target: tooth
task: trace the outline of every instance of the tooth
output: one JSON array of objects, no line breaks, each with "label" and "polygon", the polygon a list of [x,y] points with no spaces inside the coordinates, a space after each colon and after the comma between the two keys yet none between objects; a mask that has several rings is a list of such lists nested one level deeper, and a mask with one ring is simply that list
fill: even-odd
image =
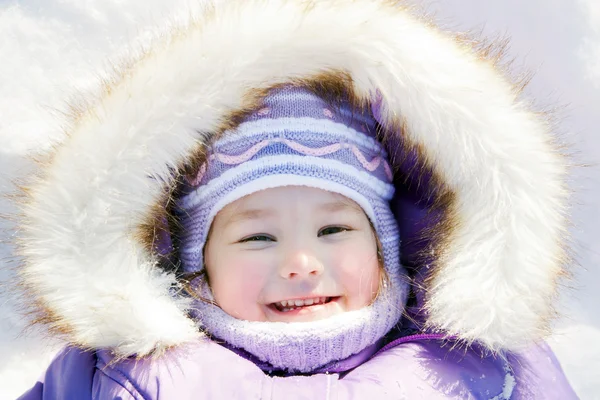
[{"label": "tooth", "polygon": [[298,307],[302,306],[303,304],[304,306],[304,301],[302,300],[295,300],[295,305]]},{"label": "tooth", "polygon": [[283,307],[287,307],[287,301],[285,300],[281,301],[280,303]]},{"label": "tooth", "polygon": [[309,300],[305,300],[305,305],[308,305],[309,306],[313,304],[314,303],[314,299],[307,299]]},{"label": "tooth", "polygon": [[320,303],[325,303],[326,299],[326,297],[321,297],[320,299]]}]

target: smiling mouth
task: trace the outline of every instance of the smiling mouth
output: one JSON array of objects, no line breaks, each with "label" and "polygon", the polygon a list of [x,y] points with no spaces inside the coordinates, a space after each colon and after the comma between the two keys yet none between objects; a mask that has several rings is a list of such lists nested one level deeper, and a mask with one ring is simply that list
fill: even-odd
[{"label": "smiling mouth", "polygon": [[316,297],[314,298],[304,299],[286,300],[270,304],[270,306],[280,312],[288,312],[301,309],[306,309],[311,307],[320,306],[328,303],[338,298],[339,297]]}]

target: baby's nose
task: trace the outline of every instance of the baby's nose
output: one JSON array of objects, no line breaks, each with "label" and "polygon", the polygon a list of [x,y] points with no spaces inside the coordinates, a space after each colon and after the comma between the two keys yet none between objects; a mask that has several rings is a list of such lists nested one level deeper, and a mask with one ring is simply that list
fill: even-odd
[{"label": "baby's nose", "polygon": [[289,257],[282,267],[280,271],[281,276],[286,279],[297,279],[313,277],[321,275],[323,271],[323,265],[315,256],[304,252],[299,252]]}]

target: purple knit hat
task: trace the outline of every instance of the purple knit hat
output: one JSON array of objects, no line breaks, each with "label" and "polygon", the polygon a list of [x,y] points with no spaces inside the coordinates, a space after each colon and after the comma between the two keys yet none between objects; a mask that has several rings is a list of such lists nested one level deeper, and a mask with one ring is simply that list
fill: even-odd
[{"label": "purple knit hat", "polygon": [[[209,148],[206,162],[201,165],[196,175],[188,179],[189,184],[178,201],[179,217],[182,228],[180,236],[180,257],[184,273],[194,273],[203,270],[203,249],[214,217],[225,206],[243,197],[261,190],[284,186],[307,186],[341,194],[359,204],[371,221],[381,242],[384,265],[389,281],[372,304],[360,310],[343,313],[320,321],[291,323],[242,321],[230,316],[217,306],[197,301],[192,313],[209,333],[235,347],[241,348],[277,368],[295,372],[310,372],[332,361],[341,360],[359,352],[383,337],[399,320],[406,300],[407,284],[402,279],[405,274],[399,262],[399,228],[388,204],[394,193],[393,176],[385,150],[375,138],[376,122],[369,113],[356,111],[347,101],[332,106],[305,88],[287,86],[273,91],[263,100],[263,106],[254,112],[232,131],[227,132]],[[203,297],[212,299],[210,288],[203,282],[197,287]]]}]

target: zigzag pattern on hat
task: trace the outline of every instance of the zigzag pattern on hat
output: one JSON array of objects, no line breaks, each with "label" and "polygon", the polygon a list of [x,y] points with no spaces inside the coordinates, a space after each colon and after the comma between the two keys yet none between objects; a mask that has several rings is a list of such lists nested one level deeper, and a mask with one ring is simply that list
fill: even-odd
[{"label": "zigzag pattern on hat", "polygon": [[[230,155],[222,153],[215,153],[210,155],[207,161],[216,160],[225,164],[232,165],[237,165],[249,160],[261,150],[267,146],[276,143],[284,143],[290,148],[304,155],[317,156],[322,156],[334,153],[344,148],[349,148],[363,167],[368,171],[373,172],[382,164],[389,182],[393,181],[393,173],[388,162],[382,156],[377,156],[368,161],[361,151],[356,145],[352,145],[345,143],[337,143],[317,148],[313,148],[305,146],[300,143],[286,139],[273,139],[271,140],[264,140],[255,145],[242,154],[236,155]],[[187,181],[193,186],[198,186],[206,172],[207,164],[205,161],[200,168],[195,178]]]}]

